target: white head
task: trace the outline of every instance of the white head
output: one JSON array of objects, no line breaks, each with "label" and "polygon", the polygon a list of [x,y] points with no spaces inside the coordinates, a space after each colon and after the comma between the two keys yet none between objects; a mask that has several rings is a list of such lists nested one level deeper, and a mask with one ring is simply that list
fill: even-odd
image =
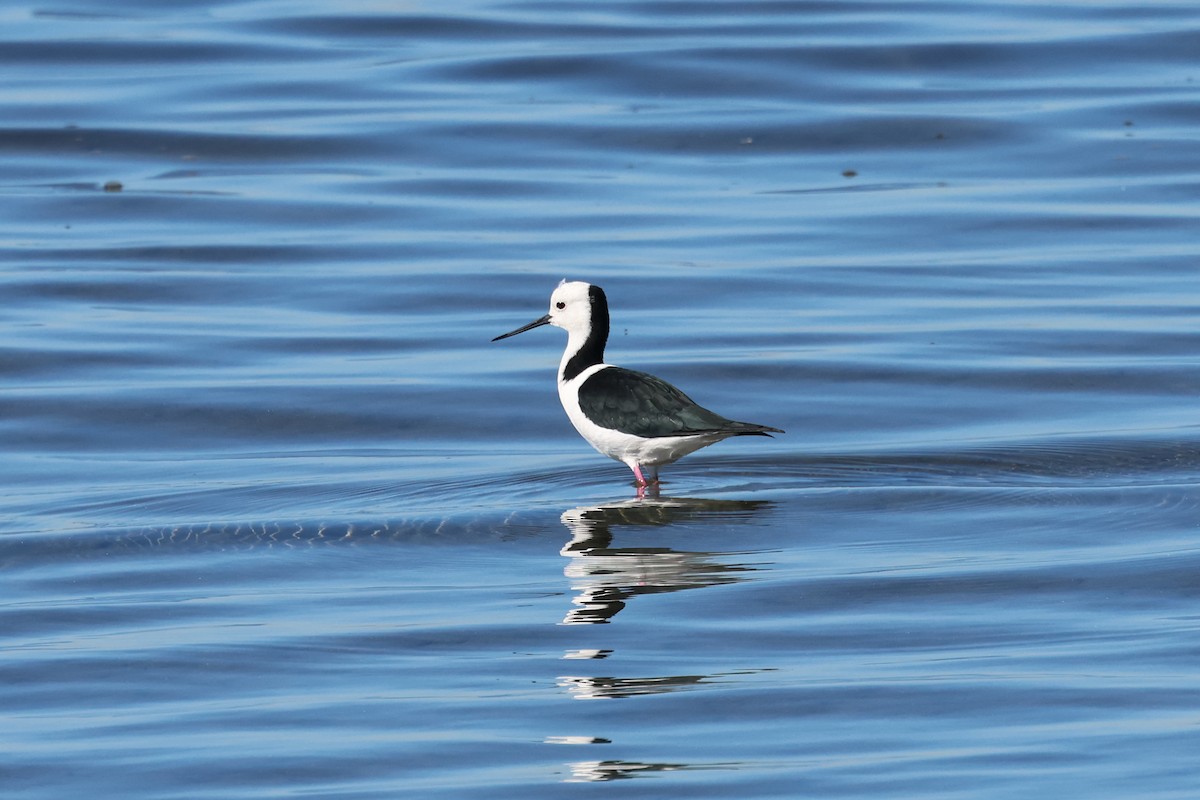
[{"label": "white head", "polygon": [[593,302],[590,294],[593,290],[603,292],[598,288],[584,282],[563,280],[550,297],[549,324],[565,329],[570,333],[586,333],[591,327],[593,310]]},{"label": "white head", "polygon": [[549,313],[535,321],[515,330],[497,337],[493,341],[510,337],[534,328],[549,324],[562,328],[568,332],[572,340],[598,339],[601,349],[608,335],[609,319],[606,296],[601,288],[584,282],[563,280],[551,295]]}]

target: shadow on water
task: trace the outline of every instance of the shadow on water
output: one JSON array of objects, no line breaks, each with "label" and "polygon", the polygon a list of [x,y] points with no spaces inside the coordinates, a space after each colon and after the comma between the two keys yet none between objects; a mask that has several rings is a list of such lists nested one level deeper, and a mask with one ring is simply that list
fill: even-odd
[{"label": "shadow on water", "polygon": [[[574,596],[563,625],[607,625],[637,597],[733,584],[751,579],[762,567],[746,560],[747,550],[678,550],[667,546],[636,546],[648,529],[687,529],[690,534],[698,533],[697,528],[711,525],[727,533],[730,527],[747,524],[768,511],[775,503],[765,500],[729,500],[670,497],[654,497],[575,507],[563,512],[559,519],[572,535],[559,552],[569,561],[563,570]],[[597,672],[616,651],[608,647],[568,649],[563,660],[596,665],[590,674],[558,675],[556,685],[573,699],[587,701],[624,699],[689,691],[734,678],[746,672],[621,676]],[[612,759],[567,761],[566,783],[595,783],[630,779],[655,773],[737,768],[739,764],[691,763]],[[547,743],[564,744],[609,743],[593,737],[549,737]]]},{"label": "shadow on water", "polygon": [[[723,526],[746,523],[773,505],[769,501],[715,500],[688,498],[657,498],[578,507],[564,512],[560,518],[572,535],[560,552],[569,561],[564,571],[574,595],[572,605],[561,624],[569,625],[608,624],[637,597],[731,584],[749,579],[760,567],[743,560],[749,551],[682,551],[667,547],[619,544],[618,535],[636,538],[638,529],[685,525],[701,522]],[[722,674],[681,674],[646,676],[584,675],[559,675],[556,683],[574,699],[585,700],[626,698],[688,690],[729,676]],[[646,770],[686,768],[682,765],[623,764],[616,762],[583,762],[572,766],[572,780],[608,781]],[[566,652],[565,660],[600,662],[614,654],[609,648],[580,648]]]},{"label": "shadow on water", "polygon": [[771,504],[764,500],[707,500],[687,498],[656,498],[648,500],[632,500],[604,505],[578,507],[564,512],[560,519],[573,536],[561,550],[562,555],[570,560],[564,571],[576,595],[573,608],[563,620],[564,624],[585,624],[608,623],[636,596],[733,583],[742,579],[756,567],[743,563],[726,563],[722,560],[739,553],[678,551],[664,547],[614,546],[614,529],[674,526],[701,518],[731,522],[746,519]]},{"label": "shadow on water", "polygon": [[609,761],[583,761],[570,763],[571,777],[564,781],[569,783],[600,782],[627,779],[651,773],[715,768],[707,765],[700,766],[666,763],[652,763],[618,760]]}]

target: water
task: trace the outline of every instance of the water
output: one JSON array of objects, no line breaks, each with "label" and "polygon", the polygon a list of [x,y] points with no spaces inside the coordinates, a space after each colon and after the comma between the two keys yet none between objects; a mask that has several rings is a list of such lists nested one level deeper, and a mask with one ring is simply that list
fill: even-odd
[{"label": "water", "polygon": [[[1200,12],[1193,3],[454,3],[142,2],[9,7],[0,12],[0,321],[0,481],[0,754],[5,798],[565,797],[602,782],[624,797],[1191,798],[1200,792],[1193,763],[1200,740],[1200,501],[1197,58]],[[626,469],[593,453],[567,425],[552,384],[563,335],[549,328],[493,345],[487,340],[539,316],[561,277],[603,284],[613,305],[612,361],[661,374],[719,412],[788,430],[775,440],[727,441],[668,467],[662,497],[637,502]]]}]

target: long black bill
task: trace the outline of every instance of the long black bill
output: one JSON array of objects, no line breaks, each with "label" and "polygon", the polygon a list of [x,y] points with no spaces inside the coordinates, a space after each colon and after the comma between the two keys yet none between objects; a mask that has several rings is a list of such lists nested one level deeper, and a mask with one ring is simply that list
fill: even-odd
[{"label": "long black bill", "polygon": [[492,342],[508,338],[535,328],[545,325],[550,324],[551,316],[548,314],[539,319],[515,330],[498,336],[491,340]]}]

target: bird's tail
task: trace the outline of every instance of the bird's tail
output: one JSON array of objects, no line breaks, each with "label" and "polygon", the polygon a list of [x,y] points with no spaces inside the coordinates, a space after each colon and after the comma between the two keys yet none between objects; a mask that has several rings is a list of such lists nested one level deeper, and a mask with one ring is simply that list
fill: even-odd
[{"label": "bird's tail", "polygon": [[729,430],[731,434],[736,436],[747,435],[758,435],[771,437],[771,433],[786,433],[781,429],[752,423],[734,422],[730,426]]}]

